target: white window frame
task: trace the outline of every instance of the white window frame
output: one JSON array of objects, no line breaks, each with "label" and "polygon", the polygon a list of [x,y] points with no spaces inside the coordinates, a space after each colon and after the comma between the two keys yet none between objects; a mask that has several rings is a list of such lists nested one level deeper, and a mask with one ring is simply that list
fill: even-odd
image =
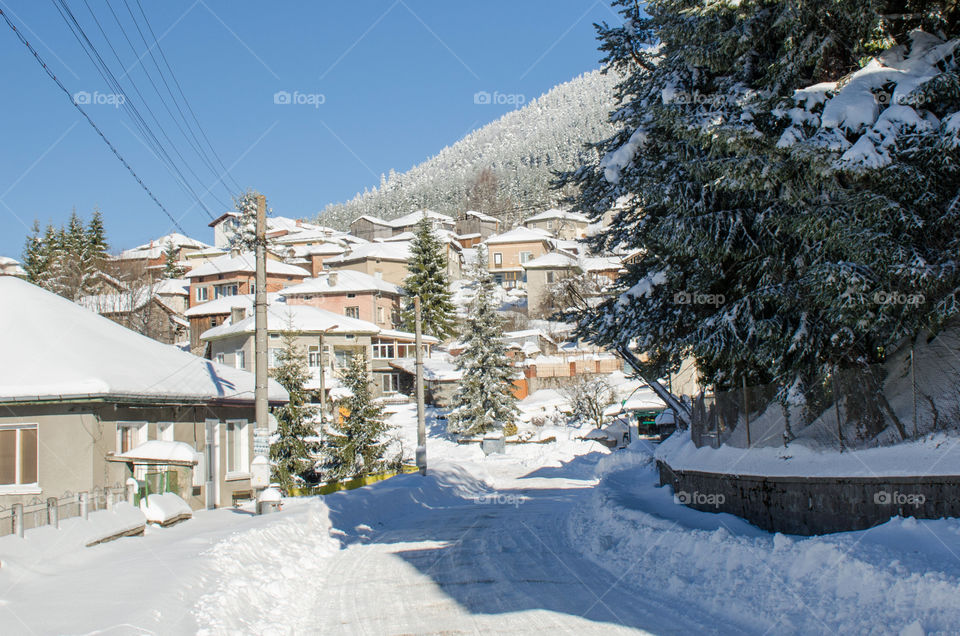
[{"label": "white window frame", "polygon": [[494,267],[498,267],[502,266],[503,260],[503,254],[498,252],[492,254],[493,260]]},{"label": "white window frame", "polygon": [[349,318],[355,319],[359,319],[359,306],[349,306],[344,308],[344,315]]},{"label": "white window frame", "polygon": [[221,352],[222,353],[217,353],[215,356],[215,361],[219,364],[225,364],[225,354]]},{"label": "white window frame", "polygon": [[196,288],[196,298],[197,302],[205,302],[209,300],[209,290],[208,286],[203,285]]},{"label": "white window frame", "polygon": [[[15,480],[14,484],[0,484],[0,494],[39,494],[43,491],[39,486],[39,478],[41,467],[39,450],[40,446],[39,433],[39,428],[37,423],[0,424],[0,430],[15,430]],[[22,465],[21,446],[21,430],[37,430],[37,481],[31,482],[20,482]]]},{"label": "white window frame", "polygon": [[235,367],[239,369],[246,369],[245,362],[245,352],[242,348],[236,350],[234,355],[235,357]]},{"label": "white window frame", "polygon": [[[391,394],[399,392],[399,373],[383,373],[381,381],[382,394]],[[389,384],[391,388],[387,388],[386,384]]]},{"label": "white window frame", "polygon": [[117,422],[116,426],[117,430],[116,435],[116,453],[119,454],[123,452],[122,445],[123,429],[136,429],[135,442],[132,443],[131,448],[135,448],[148,440],[148,423],[145,421],[124,421],[122,422]]},{"label": "white window frame", "polygon": [[[225,422],[223,459],[226,473],[225,481],[245,479],[250,477],[249,468],[250,461],[249,454],[249,443],[250,427],[247,419],[230,419]],[[240,452],[232,471],[231,468],[232,448],[231,441],[231,426],[240,437]]]},{"label": "white window frame", "polygon": [[376,306],[376,318],[377,322],[382,324],[386,322],[386,315],[384,306]]},{"label": "white window frame", "polygon": [[521,251],[519,254],[520,263],[527,263],[533,259],[533,253],[529,251]]}]

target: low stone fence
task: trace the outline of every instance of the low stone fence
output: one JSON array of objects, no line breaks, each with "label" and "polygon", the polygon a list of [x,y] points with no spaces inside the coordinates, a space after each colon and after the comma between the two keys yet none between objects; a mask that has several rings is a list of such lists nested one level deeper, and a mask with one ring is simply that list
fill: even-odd
[{"label": "low stone fence", "polygon": [[947,517],[960,517],[960,476],[842,477],[794,477],[743,475],[675,470],[662,461],[657,461],[661,485],[672,485],[677,502],[705,512],[726,512],[740,517],[765,530],[798,535],[811,535],[864,529],[883,523],[896,516],[932,519]]}]

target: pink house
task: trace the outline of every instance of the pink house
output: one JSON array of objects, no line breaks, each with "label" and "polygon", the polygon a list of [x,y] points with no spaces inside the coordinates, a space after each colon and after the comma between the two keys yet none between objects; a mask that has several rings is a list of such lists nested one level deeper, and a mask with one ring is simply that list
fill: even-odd
[{"label": "pink house", "polygon": [[402,293],[398,286],[371,275],[351,270],[325,271],[315,278],[311,278],[282,290],[281,294],[289,305],[308,305],[340,315],[373,323],[382,328],[390,329],[398,323],[399,318],[400,300]]}]

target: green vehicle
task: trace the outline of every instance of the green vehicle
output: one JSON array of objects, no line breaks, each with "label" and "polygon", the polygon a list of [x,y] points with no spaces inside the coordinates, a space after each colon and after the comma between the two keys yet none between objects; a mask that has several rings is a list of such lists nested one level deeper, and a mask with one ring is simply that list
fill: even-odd
[{"label": "green vehicle", "polygon": [[654,438],[660,440],[664,439],[672,433],[675,429],[674,420],[671,413],[666,413],[665,409],[646,409],[633,412],[636,419],[638,433],[641,438]]}]

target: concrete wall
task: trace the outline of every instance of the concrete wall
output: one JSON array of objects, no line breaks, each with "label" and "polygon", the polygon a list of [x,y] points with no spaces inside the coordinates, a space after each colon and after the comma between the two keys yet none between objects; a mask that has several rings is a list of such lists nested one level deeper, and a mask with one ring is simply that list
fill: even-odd
[{"label": "concrete wall", "polygon": [[540,229],[549,232],[557,238],[564,240],[576,240],[585,236],[587,224],[582,222],[562,219],[545,219],[545,220],[526,222],[524,224],[527,228],[534,229]]},{"label": "concrete wall", "polygon": [[661,485],[671,485],[678,501],[698,510],[709,512],[727,512],[741,517],[763,529],[787,534],[808,535],[865,529],[885,522],[895,516],[931,519],[960,516],[960,476],[894,477],[761,477],[674,470],[666,464],[658,461]]},{"label": "concrete wall", "polygon": [[[400,297],[391,294],[387,295],[369,292],[357,292],[353,298],[348,298],[346,294],[308,294],[296,296],[287,296],[287,302],[291,305],[307,305],[344,315],[347,307],[358,307],[359,311],[358,319],[373,323],[383,328],[392,329],[395,325],[395,319],[399,319],[400,303]],[[382,308],[381,312],[376,311],[378,307]],[[379,320],[381,313],[383,318]]]},{"label": "concrete wall", "polygon": [[329,270],[334,271],[341,269],[363,272],[372,276],[380,276],[383,280],[396,285],[401,285],[408,274],[407,263],[399,261],[390,261],[372,258],[342,263],[331,263],[328,261],[325,265]]}]

